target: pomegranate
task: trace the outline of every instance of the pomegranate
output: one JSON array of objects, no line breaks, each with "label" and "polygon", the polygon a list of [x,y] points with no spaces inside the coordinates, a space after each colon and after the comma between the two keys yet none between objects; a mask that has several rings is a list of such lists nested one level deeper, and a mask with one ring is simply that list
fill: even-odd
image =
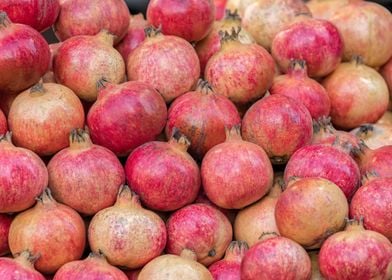
[{"label": "pomegranate", "polygon": [[211,274],[206,267],[196,261],[196,257],[195,253],[189,250],[185,249],[180,256],[168,254],[160,256],[156,258],[147,264],[142,270],[138,276],[137,280],[146,280],[157,279],[164,280],[175,279],[210,280],[214,280]]},{"label": "pomegranate", "polygon": [[[325,278],[330,279],[390,279],[392,276],[392,244],[386,237],[376,232],[369,230],[365,230],[361,220],[350,220],[347,225],[345,231],[336,233],[325,241],[319,253],[319,264],[321,273]],[[352,252],[357,252],[354,256]]]},{"label": "pomegranate", "polygon": [[308,18],[291,24],[277,34],[273,40],[271,50],[273,56],[282,71],[287,74],[291,59],[302,59],[306,61],[308,69],[308,75],[311,77],[323,77],[334,71],[340,63],[343,51],[343,43],[338,30],[335,26],[328,21],[318,19]]},{"label": "pomegranate", "polygon": [[380,72],[386,82],[388,86],[390,96],[390,100],[392,100],[392,55],[391,58],[381,69]]},{"label": "pomegranate", "polygon": [[54,280],[85,279],[94,279],[109,280],[113,279],[120,280],[128,280],[128,277],[119,269],[109,264],[103,254],[90,253],[90,254],[86,259],[82,260],[73,261],[66,264],[61,267],[56,273],[53,279]]},{"label": "pomegranate", "polygon": [[57,153],[50,161],[48,165],[49,181],[49,186],[55,199],[60,202],[69,206],[81,213],[88,215],[92,215],[101,210],[114,204],[120,186],[125,183],[125,176],[123,168],[119,160],[110,150],[92,143],[87,132],[81,129],[74,129],[70,134],[70,146]]},{"label": "pomegranate", "polygon": [[73,91],[66,87],[58,84],[50,83],[39,83],[18,95],[11,106],[8,118],[9,127],[13,134],[13,140],[16,145],[30,149],[40,155],[51,155],[68,146],[69,144],[68,138],[70,131],[74,128],[81,128],[84,124],[84,111],[80,101]]},{"label": "pomegranate", "polygon": [[48,173],[44,163],[34,152],[26,149],[14,146],[11,141],[11,133],[7,133],[6,135],[0,135],[0,142],[0,213],[19,212],[31,207],[35,203],[35,199],[44,189],[48,183]]},{"label": "pomegranate", "polygon": [[349,4],[349,3],[363,1],[361,0],[311,0],[306,3],[306,5],[314,18],[329,20],[331,18],[343,7]]},{"label": "pomegranate", "polygon": [[389,95],[387,86],[381,75],[373,69],[363,64],[360,57],[357,57],[349,63],[343,63],[330,75],[322,83],[329,95],[331,102],[331,113],[332,123],[336,126],[345,129],[352,129],[364,123],[374,123],[386,112],[389,100]]},{"label": "pomegranate", "polygon": [[49,66],[50,56],[49,46],[41,34],[29,26],[22,24],[15,24],[10,21],[6,13],[0,10],[0,96],[3,94],[17,94],[36,83],[47,71]]},{"label": "pomegranate", "polygon": [[24,279],[33,280],[45,280],[45,277],[34,268],[34,262],[39,258],[38,254],[34,256],[27,250],[21,252],[16,255],[14,259],[4,257],[0,259],[0,274],[2,280]]},{"label": "pomegranate", "polygon": [[367,146],[372,149],[376,149],[388,145],[392,145],[392,125],[382,124],[364,124],[350,132],[363,141]]},{"label": "pomegranate", "polygon": [[[111,34],[115,35],[114,44],[119,43],[126,34],[129,24],[129,10],[124,0],[98,0],[94,1],[76,0],[67,1],[69,0],[61,2],[61,12],[54,26],[55,34],[60,41],[64,41],[71,37],[79,35],[94,35],[104,29],[108,30]],[[86,57],[87,58],[95,57],[90,54],[89,53]]]},{"label": "pomegranate", "polygon": [[392,126],[392,112],[390,111],[386,111],[382,117],[377,121],[377,124],[385,124],[391,126]]},{"label": "pomegranate", "polygon": [[311,280],[324,280],[324,279],[321,274],[319,267],[318,261],[319,251],[309,251],[308,254],[311,260],[312,271]]},{"label": "pomegranate", "polygon": [[241,280],[287,279],[310,279],[311,273],[311,261],[305,250],[297,243],[287,238],[279,236],[275,233],[264,233],[261,237],[259,242],[250,248],[244,256],[241,266]]},{"label": "pomegranate", "polygon": [[70,88],[82,99],[90,102],[96,100],[98,91],[97,84],[99,80],[103,78],[111,83],[118,84],[124,80],[125,72],[125,64],[119,52],[113,48],[113,41],[114,37],[106,31],[103,31],[94,36],[76,36],[65,41],[58,50],[58,52],[54,59],[53,66],[56,80],[60,83]]},{"label": "pomegranate", "polygon": [[301,102],[309,111],[313,119],[318,119],[324,116],[328,116],[330,112],[330,102],[327,91],[316,81],[307,77],[307,68],[305,60],[292,60],[288,70],[288,74],[279,76],[274,79],[272,86],[269,91],[272,94],[282,94],[293,98]]},{"label": "pomegranate", "polygon": [[201,203],[197,203],[185,207],[173,213],[167,222],[167,229],[168,237],[166,249],[166,253],[180,255],[185,248],[191,250],[197,255],[197,261],[207,266],[220,259],[224,255],[225,251],[232,239],[232,227],[227,217],[214,207]]},{"label": "pomegranate", "polygon": [[188,0],[184,1],[170,0],[150,0],[147,10],[147,19],[153,26],[162,28],[163,35],[173,35],[181,37],[188,41],[198,41],[204,38],[210,31],[214,22],[215,16],[215,6],[213,0]]},{"label": "pomegranate", "polygon": [[202,162],[201,171],[202,184],[208,198],[215,204],[223,208],[232,209],[240,209],[253,203],[258,200],[266,194],[272,186],[273,178],[273,169],[268,157],[264,150],[259,145],[242,140],[240,132],[240,125],[226,129],[226,142],[217,145],[207,152]]},{"label": "pomegranate", "polygon": [[231,33],[226,31],[222,33],[221,44],[221,49],[217,52],[209,59],[205,69],[205,78],[217,92],[228,97],[235,103],[240,104],[246,104],[254,101],[262,97],[270,87],[272,83],[274,75],[274,63],[270,54],[263,48],[256,44],[244,44],[239,41],[239,34],[241,29],[239,26],[236,31],[234,27]]},{"label": "pomegranate", "polygon": [[392,33],[384,30],[392,30],[392,18],[390,12],[382,6],[376,3],[370,3],[367,1],[356,1],[338,9],[334,15],[329,19],[338,29],[344,43],[344,50],[343,61],[350,61],[354,55],[362,57],[365,64],[371,67],[377,67],[386,63],[392,55]]},{"label": "pomegranate", "polygon": [[232,241],[226,251],[224,258],[221,260],[216,262],[209,267],[209,270],[215,280],[241,280],[241,267],[242,259],[244,258],[245,254],[249,248],[246,242],[242,241]]},{"label": "pomegranate", "polygon": [[374,150],[369,148],[364,144],[362,144],[360,149],[357,152],[357,161],[361,171],[361,175],[365,175],[369,173],[373,173],[381,177],[392,177],[392,145],[384,146]]},{"label": "pomegranate", "polygon": [[139,194],[140,198],[144,205],[153,210],[166,211],[173,211],[193,202],[196,198],[200,188],[200,173],[198,165],[190,155],[186,152],[190,143],[187,138],[177,131],[175,132],[168,142],[163,142],[157,141],[149,142],[135,149],[128,158],[125,167],[126,176],[132,190]]},{"label": "pomegranate", "polygon": [[[200,64],[196,53],[191,44],[181,38],[174,36],[164,36],[158,29],[150,28],[146,30],[147,34],[146,38],[132,53],[128,58],[127,67],[128,79],[143,81],[154,86],[164,98],[166,102],[170,102],[182,94],[190,90],[196,83],[199,77],[200,71]],[[190,1],[184,1],[180,3],[186,3]]]},{"label": "pomegranate", "polygon": [[0,108],[0,135],[4,135],[7,131],[8,129],[6,116],[4,114],[1,110]]},{"label": "pomegranate", "polygon": [[71,261],[79,259],[82,255],[85,245],[85,226],[83,220],[76,211],[69,207],[55,201],[51,195],[49,189],[46,189],[42,195],[37,199],[38,201],[35,206],[17,215],[12,222],[9,233],[9,246],[13,255],[24,250],[29,250],[34,254],[40,254],[40,257],[35,264],[36,269],[43,273],[53,273],[63,265]]},{"label": "pomegranate", "polygon": [[17,96],[19,94],[0,94],[0,110],[5,114],[3,115],[8,116],[10,108],[14,100]]},{"label": "pomegranate", "polygon": [[142,208],[138,196],[131,192],[128,186],[123,186],[119,192],[117,200],[114,206],[101,210],[93,217],[88,230],[88,238],[90,246],[93,252],[103,252],[110,264],[133,269],[141,267],[161,254],[166,244],[166,234],[165,225],[161,218],[152,211]]},{"label": "pomegranate", "polygon": [[9,253],[8,239],[8,235],[10,226],[13,219],[13,217],[6,214],[0,214],[0,256],[5,255]]},{"label": "pomegranate", "polygon": [[262,147],[267,153],[273,164],[282,164],[286,162],[295,151],[311,142],[313,132],[311,115],[304,105],[289,97],[280,94],[276,94],[264,98],[258,101],[251,106],[243,118],[242,127],[242,133],[244,140],[255,143]]},{"label": "pomegranate", "polygon": [[298,150],[291,158],[287,164],[284,174],[285,183],[287,184],[291,177],[297,177],[301,178],[308,177],[320,177],[329,180],[337,185],[344,193],[348,200],[350,199],[360,185],[360,171],[357,164],[352,157],[342,150],[330,145],[320,144],[315,144],[304,147]]},{"label": "pomegranate", "polygon": [[102,81],[101,82],[97,101],[93,104],[88,113],[87,118],[87,123],[89,127],[92,139],[94,143],[108,148],[116,154],[121,156],[126,155],[138,146],[155,139],[162,131],[165,125],[167,117],[167,110],[165,102],[158,92],[151,86],[142,82],[128,82],[118,85],[113,84]]},{"label": "pomegranate", "polygon": [[215,18],[216,20],[220,20],[224,17],[225,13],[225,9],[227,1],[228,0],[214,0],[214,4],[216,9]]}]

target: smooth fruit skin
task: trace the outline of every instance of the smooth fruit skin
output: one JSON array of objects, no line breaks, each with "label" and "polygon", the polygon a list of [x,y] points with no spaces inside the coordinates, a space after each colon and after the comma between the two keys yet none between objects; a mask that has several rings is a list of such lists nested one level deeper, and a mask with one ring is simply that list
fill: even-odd
[{"label": "smooth fruit skin", "polygon": [[0,214],[0,256],[4,255],[8,253],[9,253],[8,239],[8,235],[10,226],[13,219],[13,217],[9,215],[5,214]]},{"label": "smooth fruit skin", "polygon": [[13,259],[8,257],[0,258],[0,276],[2,280],[14,280],[18,279],[29,280],[45,280],[44,276],[36,270],[34,268],[34,261],[36,260],[36,256],[32,256],[28,251],[23,251],[17,256]]},{"label": "smooth fruit skin", "polygon": [[392,177],[392,145],[387,145],[389,146],[384,146],[374,150],[365,147],[360,150],[358,156],[357,161],[360,168],[361,174],[362,176],[370,173],[374,173],[380,177]]}]

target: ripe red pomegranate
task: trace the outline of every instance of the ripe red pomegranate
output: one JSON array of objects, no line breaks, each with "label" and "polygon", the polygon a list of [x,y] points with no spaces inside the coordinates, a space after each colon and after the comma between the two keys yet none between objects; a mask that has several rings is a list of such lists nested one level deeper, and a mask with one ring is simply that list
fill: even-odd
[{"label": "ripe red pomegranate", "polygon": [[216,21],[223,19],[223,18],[225,14],[227,0],[214,0],[214,3],[216,11],[215,16],[215,20],[218,20]]},{"label": "ripe red pomegranate", "polygon": [[192,250],[197,256],[197,261],[207,266],[220,259],[224,255],[225,251],[232,239],[232,228],[230,223],[226,216],[214,207],[201,203],[197,203],[185,207],[173,213],[167,222],[167,229],[168,237],[166,249],[166,253],[180,255],[184,249]]},{"label": "ripe red pomegranate", "polygon": [[36,269],[43,273],[53,273],[66,263],[80,258],[84,250],[86,241],[85,235],[86,235],[85,225],[82,219],[76,211],[69,207],[55,201],[51,195],[49,189],[46,189],[42,195],[38,198],[35,206],[17,215],[12,222],[9,233],[9,246],[13,255],[24,250],[29,250],[34,254],[40,254],[40,257],[35,264]]},{"label": "ripe red pomegranate", "polygon": [[[98,91],[97,84],[103,78],[107,81],[116,84],[118,84],[124,81],[125,71],[125,64],[119,52],[113,48],[113,42],[114,36],[104,31],[103,31],[94,36],[78,36],[71,38],[64,42],[58,50],[57,54],[54,59],[54,63],[53,67],[56,80],[60,83],[70,88],[82,99],[90,102],[96,100]],[[89,57],[95,59],[85,59]]]},{"label": "ripe red pomegranate", "polygon": [[364,124],[350,132],[363,141],[369,148],[373,149],[377,149],[383,146],[392,145],[392,125],[386,124]]},{"label": "ripe red pomegranate", "polygon": [[8,235],[10,226],[13,219],[13,217],[9,215],[5,214],[0,214],[0,257],[9,253],[8,239]]},{"label": "ripe red pomegranate", "polygon": [[0,135],[4,135],[8,130],[7,120],[5,115],[4,114],[0,108]]},{"label": "ripe red pomegranate", "polygon": [[120,280],[128,280],[128,277],[119,269],[109,264],[103,254],[90,253],[90,254],[86,259],[82,260],[78,260],[70,262],[62,266],[56,273],[53,280],[59,280],[82,279],[96,279],[107,280],[111,279]]},{"label": "ripe red pomegranate", "polygon": [[55,199],[60,202],[69,206],[81,213],[87,215],[92,215],[101,210],[114,204],[120,186],[125,183],[125,176],[123,168],[119,160],[110,150],[92,143],[87,132],[81,129],[74,129],[69,136],[70,146],[62,150],[53,157],[48,164],[49,180],[49,186]]},{"label": "ripe red pomegranate", "polygon": [[122,156],[126,155],[137,147],[147,142],[155,139],[161,132],[165,125],[167,117],[167,110],[166,105],[161,95],[151,86],[142,82],[131,81],[119,85],[103,82],[100,88],[97,101],[93,104],[88,113],[87,118],[87,122],[93,143],[106,147],[116,154]]},{"label": "ripe red pomegranate", "polygon": [[198,165],[194,160],[187,152],[190,143],[187,138],[180,133],[174,133],[167,143],[158,141],[149,142],[135,149],[128,158],[125,167],[126,178],[132,190],[139,194],[141,200],[144,205],[151,209],[161,211],[173,211],[193,202],[196,198],[200,188],[200,173]]},{"label": "ripe red pomegranate", "polygon": [[254,101],[262,97],[270,87],[272,83],[274,75],[274,63],[270,54],[262,47],[256,44],[244,44],[239,41],[239,33],[241,29],[239,26],[237,30],[233,29],[230,33],[226,31],[222,34],[221,43],[221,49],[217,52],[209,59],[205,69],[205,78],[211,85],[215,91],[226,96],[237,104],[246,104]]},{"label": "ripe red pomegranate", "polygon": [[333,146],[322,144],[316,144],[304,147],[298,150],[291,158],[287,164],[284,175],[285,183],[287,184],[291,177],[297,177],[301,178],[308,177],[320,177],[329,180],[337,185],[344,193],[348,200],[350,199],[360,185],[360,171],[355,161],[345,152]]},{"label": "ripe red pomegranate", "polygon": [[282,71],[287,74],[291,59],[302,59],[306,61],[308,69],[308,75],[311,77],[323,77],[334,71],[340,63],[343,51],[343,42],[336,27],[328,21],[317,19],[309,18],[294,23],[288,26],[277,34],[273,40],[271,50],[273,56]]},{"label": "ripe red pomegranate", "polygon": [[34,152],[26,149],[14,146],[11,141],[11,133],[7,133],[6,135],[0,135],[0,180],[1,184],[0,193],[0,213],[20,212],[30,207],[35,203],[35,199],[44,189],[48,183],[48,173],[44,163]]},{"label": "ripe red pomegranate", "polygon": [[369,148],[363,144],[360,150],[357,151],[357,160],[362,176],[369,173],[373,173],[381,177],[392,177],[392,145],[384,146],[374,150]]},{"label": "ripe red pomegranate", "polygon": [[[376,232],[369,230],[364,230],[362,221],[354,220],[350,220],[347,225],[345,231],[336,233],[325,241],[319,253],[319,264],[321,273],[325,278],[330,279],[390,279],[392,276],[392,244],[386,237]],[[352,252],[358,252],[354,256]]]},{"label": "ripe red pomegranate", "polygon": [[128,58],[127,66],[128,80],[134,80],[141,81],[152,84],[164,98],[166,102],[170,102],[187,91],[191,90],[198,80],[200,73],[200,64],[196,53],[192,45],[183,39],[175,36],[164,35],[158,30],[150,27],[147,31],[147,37],[139,47],[135,49]]},{"label": "ripe red pomegranate", "polygon": [[99,211],[92,219],[88,231],[88,238],[91,249],[96,253],[102,250],[110,264],[133,269],[141,267],[161,254],[166,244],[166,232],[165,225],[161,218],[152,211],[142,208],[138,196],[131,192],[128,186],[123,186],[119,192],[117,200],[114,206]]},{"label": "ripe red pomegranate", "polygon": [[249,248],[246,242],[242,241],[232,241],[226,250],[225,255],[223,259],[212,264],[209,268],[210,273],[211,273],[215,280],[241,280],[241,264],[244,257]]},{"label": "ripe red pomegranate", "polygon": [[339,8],[330,20],[338,29],[344,43],[344,50],[343,61],[350,61],[354,55],[362,57],[365,64],[371,67],[377,67],[386,63],[392,55],[392,33],[384,30],[392,30],[392,18],[390,12],[385,8],[379,4],[366,1],[354,1],[354,2]]},{"label": "ripe red pomegranate", "polygon": [[34,262],[39,258],[39,254],[34,256],[27,250],[21,252],[16,255],[14,259],[3,257],[5,258],[0,258],[0,274],[2,280],[22,279],[35,280],[45,280],[45,277],[34,268]]},{"label": "ripe red pomegranate", "polygon": [[164,35],[174,35],[183,38],[188,41],[198,41],[204,38],[210,31],[214,22],[215,16],[215,6],[213,0],[188,0],[184,1],[170,0],[150,0],[147,10],[147,19],[154,27],[160,27]]},{"label": "ripe red pomegranate", "polygon": [[311,142],[313,132],[311,115],[304,105],[293,99],[284,95],[276,94],[264,98],[258,101],[251,106],[243,118],[242,127],[242,133],[244,140],[255,143],[262,147],[267,153],[273,164],[282,164],[287,162],[287,161],[295,151]]},{"label": "ripe red pomegranate", "polygon": [[208,198],[216,205],[228,209],[240,209],[253,203],[263,197],[269,190],[272,186],[273,180],[273,169],[268,157],[264,150],[258,145],[243,140],[240,133],[240,125],[226,129],[226,141],[215,146],[207,152],[203,159],[201,167],[201,172],[202,184]]},{"label": "ripe red pomegranate", "polygon": [[260,241],[248,250],[243,259],[241,266],[241,280],[257,280],[280,279],[310,279],[311,273],[311,261],[305,250],[298,244],[287,238],[279,236],[275,233],[266,233],[261,236]]},{"label": "ripe red pomegranate", "polygon": [[39,83],[18,95],[11,106],[8,118],[9,128],[13,133],[13,140],[16,145],[29,149],[40,155],[51,155],[68,146],[69,142],[68,138],[71,130],[75,128],[81,128],[84,124],[84,112],[83,107],[79,99],[72,90],[59,84],[49,83]]},{"label": "ripe red pomegranate", "polygon": [[[64,41],[71,37],[79,35],[94,35],[104,29],[105,29],[115,36],[115,44],[119,43],[126,34],[129,24],[129,10],[124,0],[98,0],[94,1],[76,0],[68,0],[61,3],[61,12],[54,26],[55,34],[60,41]],[[91,55],[87,55],[87,57],[91,57]]]},{"label": "ripe red pomegranate", "polygon": [[329,20],[331,18],[343,7],[349,4],[349,3],[361,1],[363,0],[311,0],[306,3],[306,5],[314,18]]},{"label": "ripe red pomegranate", "polygon": [[10,21],[6,13],[0,10],[0,95],[7,94],[16,94],[33,85],[47,72],[49,65],[50,57],[50,53],[48,44],[42,36],[35,29],[23,24],[15,24]]}]

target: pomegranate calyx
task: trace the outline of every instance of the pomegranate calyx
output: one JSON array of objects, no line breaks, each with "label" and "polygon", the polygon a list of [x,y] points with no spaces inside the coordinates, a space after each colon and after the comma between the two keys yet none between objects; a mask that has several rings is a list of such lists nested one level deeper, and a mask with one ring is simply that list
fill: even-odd
[{"label": "pomegranate calyx", "polygon": [[131,191],[131,190],[128,185],[122,185],[119,190],[117,198],[115,205],[120,207],[131,208],[141,208],[141,205],[139,197],[135,192]]},{"label": "pomegranate calyx", "polygon": [[187,137],[183,134],[182,134],[178,128],[174,127],[172,131],[172,135],[168,142],[170,144],[174,147],[182,151],[186,152],[188,149],[191,143]]},{"label": "pomegranate calyx", "polygon": [[326,132],[333,133],[335,129],[334,128],[332,125],[331,121],[331,117],[328,117],[324,116],[317,119],[318,120],[313,120],[313,129],[314,133],[317,133],[321,131]]},{"label": "pomegranate calyx", "polygon": [[262,241],[272,238],[281,236],[276,232],[264,232],[260,235],[259,240],[260,241]]},{"label": "pomegranate calyx", "polygon": [[42,80],[39,81],[39,82],[30,88],[30,92],[31,94],[38,93],[44,93],[45,91],[45,90]]},{"label": "pomegranate calyx", "polygon": [[108,79],[104,77],[103,77],[96,82],[96,87],[99,91],[106,88],[108,83],[109,83]]},{"label": "pomegranate calyx", "polygon": [[346,218],[346,224],[345,229],[346,231],[355,230],[364,230],[364,224],[363,226],[364,217],[362,216],[358,217],[360,218],[354,217],[356,218],[350,219]]},{"label": "pomegranate calyx", "polygon": [[241,263],[242,260],[245,255],[245,254],[249,248],[247,242],[243,241],[232,241],[229,245],[226,251],[226,253],[224,259],[228,261],[233,261]]},{"label": "pomegranate calyx", "polygon": [[372,124],[364,124],[360,126],[358,131],[357,131],[355,135],[358,137],[367,137],[371,135],[373,133],[374,129],[374,125]]},{"label": "pomegranate calyx", "polygon": [[214,92],[212,87],[207,80],[199,79],[197,83],[197,91],[203,93],[207,95]]},{"label": "pomegranate calyx", "polygon": [[241,18],[238,12],[238,9],[236,9],[233,11],[229,10],[231,9],[227,9],[226,8],[225,13],[224,19],[227,20],[236,21],[241,22]]},{"label": "pomegranate calyx", "polygon": [[236,124],[230,128],[226,126],[225,127],[226,141],[241,141],[243,140],[241,136],[241,124]]},{"label": "pomegranate calyx", "polygon": [[88,131],[80,128],[76,128],[78,129],[72,129],[72,130],[69,137],[70,147],[79,149],[86,148],[92,146],[92,142],[89,135]]},{"label": "pomegranate calyx", "polygon": [[238,37],[240,32],[241,32],[241,26],[236,27],[238,28],[232,27],[231,32],[225,31],[220,30],[218,33],[220,37],[221,43],[222,44],[226,43],[227,42],[234,41],[238,41]]},{"label": "pomegranate calyx", "polygon": [[160,26],[157,28],[153,26],[149,26],[144,29],[145,35],[146,37],[151,38],[158,36],[156,35],[160,35],[162,34],[161,30],[161,26]]},{"label": "pomegranate calyx", "polygon": [[5,27],[5,28],[11,24],[11,22],[6,12],[2,11],[0,11],[0,28]]},{"label": "pomegranate calyx", "polygon": [[292,59],[290,60],[289,69],[289,73],[291,74],[295,74],[301,76],[307,76],[307,70],[306,61],[302,59]]},{"label": "pomegranate calyx", "polygon": [[101,249],[98,249],[98,252],[90,252],[88,256],[88,259],[93,259],[98,261],[107,263],[107,260],[105,255]]},{"label": "pomegranate calyx", "polygon": [[41,254],[40,253],[34,254],[29,250],[25,250],[23,251],[15,254],[15,261],[25,266],[32,268],[34,268],[34,264],[41,256]]},{"label": "pomegranate calyx", "polygon": [[355,64],[357,66],[364,64],[363,57],[359,55],[356,55],[356,54],[352,56],[352,60],[351,62]]},{"label": "pomegranate calyx", "polygon": [[216,251],[214,248],[212,249],[208,252],[208,256],[211,257],[215,257],[216,255]]},{"label": "pomegranate calyx", "polygon": [[51,190],[49,188],[45,188],[45,189],[41,195],[36,198],[37,201],[44,205],[49,204],[55,202],[55,201],[51,193]]},{"label": "pomegranate calyx", "polygon": [[189,249],[183,249],[180,254],[180,256],[186,259],[193,260],[193,261],[197,261],[197,256],[196,254],[193,250]]},{"label": "pomegranate calyx", "polygon": [[10,131],[8,131],[4,134],[0,135],[0,143],[2,142],[6,142],[12,144],[12,132]]},{"label": "pomegranate calyx", "polygon": [[366,185],[367,184],[371,181],[377,178],[380,178],[379,174],[375,171],[369,171],[367,172],[362,176],[361,181],[362,186]]},{"label": "pomegranate calyx", "polygon": [[95,35],[96,39],[101,42],[109,45],[113,46],[115,40],[117,36],[113,34],[108,30],[106,29],[102,29],[100,32]]}]

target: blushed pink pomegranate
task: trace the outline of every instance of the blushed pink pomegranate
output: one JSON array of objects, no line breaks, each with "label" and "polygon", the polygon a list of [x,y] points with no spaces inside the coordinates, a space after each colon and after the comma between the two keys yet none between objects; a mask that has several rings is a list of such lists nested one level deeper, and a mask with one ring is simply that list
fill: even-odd
[{"label": "blushed pink pomegranate", "polygon": [[363,0],[311,0],[306,3],[306,5],[314,18],[321,19],[329,20],[342,8],[352,2],[357,2]]},{"label": "blushed pink pomegranate", "polygon": [[87,116],[87,122],[93,143],[106,147],[117,155],[122,156],[126,155],[139,146],[147,142],[155,139],[161,132],[165,125],[167,117],[167,110],[166,105],[161,95],[151,86],[143,82],[130,81],[119,85],[103,82],[99,90],[97,100],[90,109]]},{"label": "blushed pink pomegranate", "polygon": [[4,114],[1,110],[0,108],[0,135],[4,135],[8,130],[7,120],[5,115]]},{"label": "blushed pink pomegranate", "polygon": [[0,213],[20,212],[30,207],[35,203],[35,199],[44,189],[48,183],[48,173],[44,163],[34,152],[20,147],[15,147],[11,141],[11,133],[7,133],[6,135],[1,135],[0,140]]},{"label": "blushed pink pomegranate", "polygon": [[180,255],[183,250],[191,250],[197,255],[197,261],[207,266],[220,259],[224,255],[225,251],[232,239],[232,228],[230,223],[225,215],[215,208],[206,204],[197,203],[185,207],[173,213],[167,222],[167,229],[168,237],[166,249],[166,253]]},{"label": "blushed pink pomegranate", "polygon": [[34,264],[39,257],[39,255],[33,256],[30,252],[26,250],[21,252],[16,255],[14,259],[3,257],[5,258],[0,258],[0,274],[2,280],[24,279],[33,280],[45,280],[45,277],[34,268]]},{"label": "blushed pink pomegranate", "polygon": [[276,94],[264,98],[258,101],[251,106],[243,118],[242,125],[242,135],[245,140],[259,145],[266,151],[273,164],[281,164],[286,162],[296,150],[310,143],[313,132],[311,115],[304,105],[293,99],[284,95]]},{"label": "blushed pink pomegranate", "polygon": [[188,0],[184,1],[168,0],[150,0],[147,10],[147,18],[150,23],[157,28],[160,27],[164,35],[174,35],[183,38],[188,41],[198,41],[204,38],[208,34],[212,27],[215,17],[215,6],[213,0]]},{"label": "blushed pink pomegranate", "polygon": [[48,70],[50,58],[50,53],[48,45],[42,35],[32,28],[23,24],[15,24],[11,22],[5,12],[0,11],[0,95],[7,94],[17,94],[36,83]]},{"label": "blushed pink pomegranate", "polygon": [[392,177],[392,145],[384,146],[374,150],[370,149],[366,145],[362,145],[360,149],[357,154],[357,160],[362,176],[370,173],[374,173],[381,177]]},{"label": "blushed pink pomegranate", "polygon": [[5,214],[0,214],[0,257],[9,253],[8,239],[8,235],[10,226],[13,219],[13,217],[9,215]]},{"label": "blushed pink pomegranate", "polygon": [[243,259],[241,266],[241,280],[256,280],[279,279],[288,279],[292,280],[299,279],[310,279],[311,273],[311,261],[305,250],[298,244],[287,238],[279,236],[275,233],[264,233],[261,237],[259,242],[248,250]]},{"label": "blushed pink pomegranate", "polygon": [[123,186],[119,192],[117,200],[114,206],[99,211],[93,218],[89,226],[88,233],[88,239],[92,251],[96,253],[100,251],[104,253],[110,264],[133,269],[141,267],[161,254],[166,244],[166,232],[165,225],[161,218],[153,212],[142,207],[139,200],[138,196],[131,192],[128,186]]},{"label": "blushed pink pomegranate", "polygon": [[61,2],[61,12],[54,26],[55,34],[60,41],[64,41],[71,37],[79,35],[94,35],[104,29],[115,35],[115,44],[119,43],[124,36],[126,35],[129,24],[129,10],[124,0],[98,0],[94,1],[76,0],[67,1],[69,0]]},{"label": "blushed pink pomegranate", "polygon": [[[354,220],[350,220],[347,225],[345,231],[336,233],[325,241],[319,253],[319,264],[321,273],[325,278],[330,279],[389,279],[392,275],[392,244],[385,236],[373,231],[363,229],[362,221]],[[354,258],[352,253],[357,252]]]},{"label": "blushed pink pomegranate", "polygon": [[114,204],[119,190],[120,186],[125,183],[125,174],[122,166],[116,155],[106,148],[92,144],[88,132],[81,129],[74,129],[69,136],[70,146],[57,153],[50,161],[48,165],[49,179],[49,186],[55,199],[86,215],[92,215],[101,210]]},{"label": "blushed pink pomegranate", "polygon": [[363,141],[369,148],[373,149],[377,149],[383,146],[392,145],[392,125],[386,124],[364,124],[350,132]]},{"label": "blushed pink pomegranate", "polygon": [[240,133],[240,126],[235,126],[226,130],[226,141],[213,147],[207,153],[203,159],[201,167],[201,175],[203,188],[208,198],[215,204],[223,208],[230,209],[240,209],[249,205],[260,199],[269,191],[272,186],[273,180],[273,169],[268,157],[264,150],[258,145],[243,140]]},{"label": "blushed pink pomegranate", "polygon": [[306,61],[308,69],[308,75],[311,77],[323,77],[334,71],[340,63],[343,51],[343,42],[336,27],[328,21],[310,18],[293,23],[277,34],[273,40],[271,49],[272,55],[277,62],[281,71],[287,74],[291,59],[301,59]]},{"label": "blushed pink pomegranate", "polygon": [[175,36],[164,35],[157,29],[151,28],[147,30],[147,37],[139,47],[135,49],[128,58],[127,67],[128,80],[142,81],[151,84],[164,98],[166,102],[170,102],[187,91],[191,90],[198,80],[200,73],[200,67],[198,57],[192,45],[183,39]]},{"label": "blushed pink pomegranate", "polygon": [[85,247],[86,235],[85,225],[82,219],[76,211],[69,207],[55,201],[51,195],[49,189],[46,189],[42,195],[38,198],[35,206],[17,215],[12,222],[9,233],[9,246],[13,255],[24,250],[29,250],[34,254],[40,254],[40,257],[35,264],[36,269],[43,273],[53,273],[63,265],[71,261],[79,259],[81,257]]}]

